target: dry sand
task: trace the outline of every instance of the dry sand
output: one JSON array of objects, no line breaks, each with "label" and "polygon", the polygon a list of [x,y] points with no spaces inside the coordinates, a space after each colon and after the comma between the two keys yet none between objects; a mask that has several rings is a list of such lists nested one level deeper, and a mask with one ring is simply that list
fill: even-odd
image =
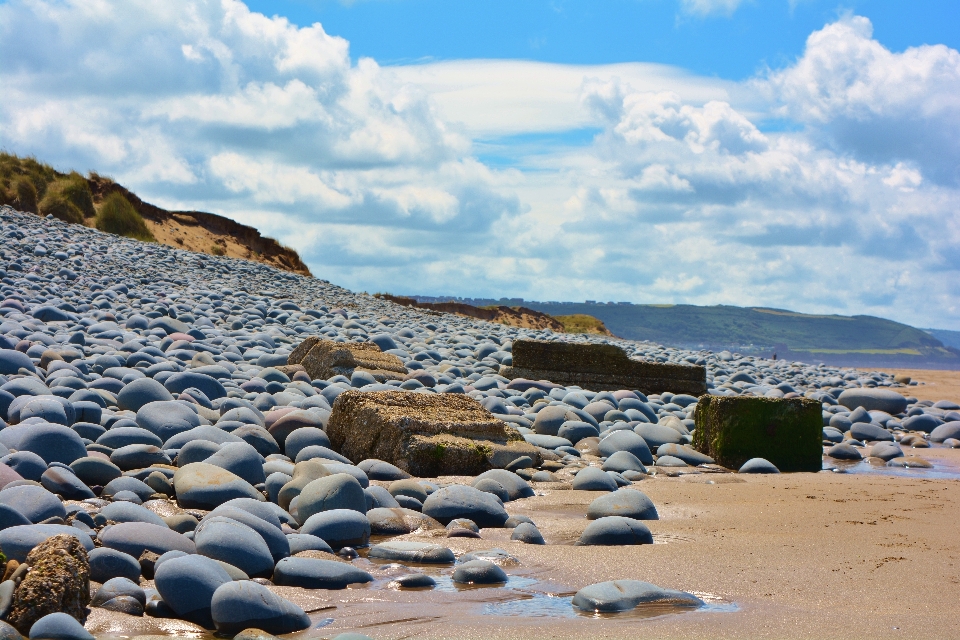
[{"label": "dry sand", "polygon": [[[583,513],[598,493],[551,489],[549,484],[536,485],[545,495],[508,503],[509,512],[534,517],[549,545],[533,546],[510,542],[508,530],[483,529],[484,540],[415,538],[444,544],[458,552],[501,546],[521,560],[521,566],[507,569],[512,575],[536,578],[537,583],[522,590],[568,594],[590,583],[614,579],[641,579],[669,588],[690,590],[736,611],[671,613],[649,618],[628,614],[596,619],[585,616],[502,616],[482,613],[484,605],[517,599],[518,590],[485,588],[454,592],[435,591],[397,592],[380,586],[333,591],[277,590],[313,612],[313,620],[334,619],[331,625],[301,633],[298,637],[330,637],[350,629],[381,639],[420,638],[746,638],[837,639],[870,638],[960,638],[960,479],[930,479],[921,471],[904,471],[904,476],[821,473],[766,476],[707,474],[645,480],[634,486],[646,492],[658,507],[662,520],[649,523],[657,544],[633,547],[572,547],[586,523]],[[163,631],[157,622],[96,610],[87,627],[94,633],[187,633],[181,622]],[[960,450],[937,449],[912,451],[960,478]],[[567,615],[573,610],[563,602],[556,610]]]},{"label": "dry sand", "polygon": [[901,374],[910,376],[912,379],[922,383],[915,386],[910,386],[894,389],[907,397],[912,396],[922,400],[950,400],[960,403],[960,371],[942,370],[907,369],[883,369],[892,374]]}]

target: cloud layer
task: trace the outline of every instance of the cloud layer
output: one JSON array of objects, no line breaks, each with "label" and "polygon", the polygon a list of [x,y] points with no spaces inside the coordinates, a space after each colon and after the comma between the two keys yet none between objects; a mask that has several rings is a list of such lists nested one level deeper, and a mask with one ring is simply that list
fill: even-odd
[{"label": "cloud layer", "polygon": [[[351,64],[348,43],[316,25],[304,28],[251,12],[236,0],[193,2],[16,0],[0,6],[0,55],[5,61],[0,116],[6,150],[34,154],[61,167],[107,172],[146,198],[164,206],[211,210],[256,226],[298,249],[316,275],[355,289],[564,300],[589,299],[765,305],[815,312],[874,313],[920,325],[960,329],[960,53],[944,46],[926,46],[893,53],[872,38],[870,21],[852,15],[813,33],[797,62],[740,84],[699,77],[662,65],[563,66],[511,61],[465,61],[383,68],[367,58]],[[738,2],[695,2],[684,5],[691,14],[733,11]]]}]

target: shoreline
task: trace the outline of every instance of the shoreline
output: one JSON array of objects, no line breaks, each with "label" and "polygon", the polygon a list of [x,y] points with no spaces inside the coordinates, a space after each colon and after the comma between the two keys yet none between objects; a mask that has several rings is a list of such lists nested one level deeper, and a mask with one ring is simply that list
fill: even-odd
[{"label": "shoreline", "polygon": [[[581,514],[598,493],[537,485],[538,496],[507,503],[509,513],[532,516],[548,542],[544,547],[510,542],[510,530],[483,529],[483,540],[410,535],[395,538],[442,544],[458,553],[500,547],[521,560],[519,567],[506,567],[508,574],[537,580],[519,590],[488,588],[454,591],[395,591],[382,585],[333,591],[271,588],[309,611],[314,624],[331,617],[331,624],[289,636],[293,638],[329,637],[353,630],[381,639],[420,638],[424,639],[597,638],[625,639],[789,638],[793,639],[944,638],[944,629],[960,628],[955,589],[960,561],[960,539],[956,535],[960,509],[960,450],[934,448],[916,452],[959,479],[928,479],[920,470],[915,477],[901,475],[812,473],[773,475],[699,474],[673,478],[658,476],[634,484],[656,503],[661,519],[647,522],[656,543],[629,547],[581,547],[572,545],[588,522]],[[611,579],[637,579],[714,598],[733,610],[668,613],[649,618],[629,613],[595,618],[557,614],[517,616],[482,613],[484,606],[541,593],[568,595],[589,584]],[[170,621],[152,620],[96,610],[86,628],[97,636],[171,632]],[[378,577],[385,567],[360,559],[355,562]]]}]

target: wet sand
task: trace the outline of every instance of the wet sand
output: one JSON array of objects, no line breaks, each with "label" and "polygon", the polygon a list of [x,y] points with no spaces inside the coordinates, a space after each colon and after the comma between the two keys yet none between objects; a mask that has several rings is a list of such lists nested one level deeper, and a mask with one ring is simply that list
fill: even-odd
[{"label": "wet sand", "polygon": [[910,386],[894,389],[907,397],[912,396],[922,400],[949,400],[960,403],[960,371],[942,370],[907,369],[882,369],[894,375],[899,374],[909,375],[912,379],[924,383],[914,386]]},{"label": "wet sand", "polygon": [[[384,579],[372,586],[337,591],[276,589],[312,613],[315,623],[332,617],[329,625],[303,632],[294,637],[330,637],[350,629],[381,639],[420,638],[699,638],[817,638],[948,638],[960,634],[960,534],[960,479],[928,479],[922,471],[905,471],[903,476],[829,473],[756,476],[713,474],[651,478],[634,485],[647,493],[658,507],[662,520],[649,522],[656,544],[631,547],[573,547],[586,522],[582,514],[598,493],[556,489],[547,484],[536,485],[545,495],[508,503],[508,511],[533,517],[548,541],[546,547],[511,543],[509,530],[483,529],[483,540],[409,537],[444,544],[459,552],[501,546],[521,560],[520,567],[505,567],[510,575],[537,580],[521,588],[399,592],[386,588]],[[483,607],[539,592],[570,595],[583,585],[613,579],[641,579],[665,587],[692,591],[735,611],[697,611],[646,618],[626,613],[599,619],[575,615],[567,603],[553,600],[552,616],[505,616],[485,614]],[[87,626],[93,633],[127,635],[172,632],[155,627],[159,622],[96,610]],[[960,451],[939,448],[908,451],[934,462],[939,473],[949,472],[960,478]],[[362,559],[355,561],[380,577],[391,571]],[[177,636],[190,632],[187,628],[176,628]]]}]

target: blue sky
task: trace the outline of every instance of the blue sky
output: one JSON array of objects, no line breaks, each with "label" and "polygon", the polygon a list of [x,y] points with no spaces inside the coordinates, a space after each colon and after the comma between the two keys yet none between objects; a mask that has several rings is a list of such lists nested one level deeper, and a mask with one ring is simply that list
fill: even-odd
[{"label": "blue sky", "polygon": [[282,15],[301,27],[320,22],[326,30],[350,41],[351,57],[370,56],[385,65],[423,61],[474,58],[523,59],[569,64],[600,64],[640,61],[675,65],[699,74],[738,80],[746,79],[767,66],[782,67],[801,55],[808,34],[846,14],[864,15],[873,22],[875,39],[891,50],[900,51],[912,46],[942,43],[956,49],[960,43],[960,23],[957,2],[934,0],[906,4],[901,0],[822,1],[818,0],[770,0],[704,2],[701,12],[672,0],[489,0],[482,2],[439,0],[251,0],[247,6],[268,15]]},{"label": "blue sky", "polygon": [[294,0],[283,2],[224,0],[8,0],[0,3],[0,147],[69,169],[109,174],[147,200],[168,208],[211,211],[251,225],[297,249],[317,276],[355,290],[479,297],[769,306],[806,312],[879,315],[919,326],[960,330],[960,27],[952,3],[794,0],[612,0],[605,2],[445,2],[430,0]]}]

